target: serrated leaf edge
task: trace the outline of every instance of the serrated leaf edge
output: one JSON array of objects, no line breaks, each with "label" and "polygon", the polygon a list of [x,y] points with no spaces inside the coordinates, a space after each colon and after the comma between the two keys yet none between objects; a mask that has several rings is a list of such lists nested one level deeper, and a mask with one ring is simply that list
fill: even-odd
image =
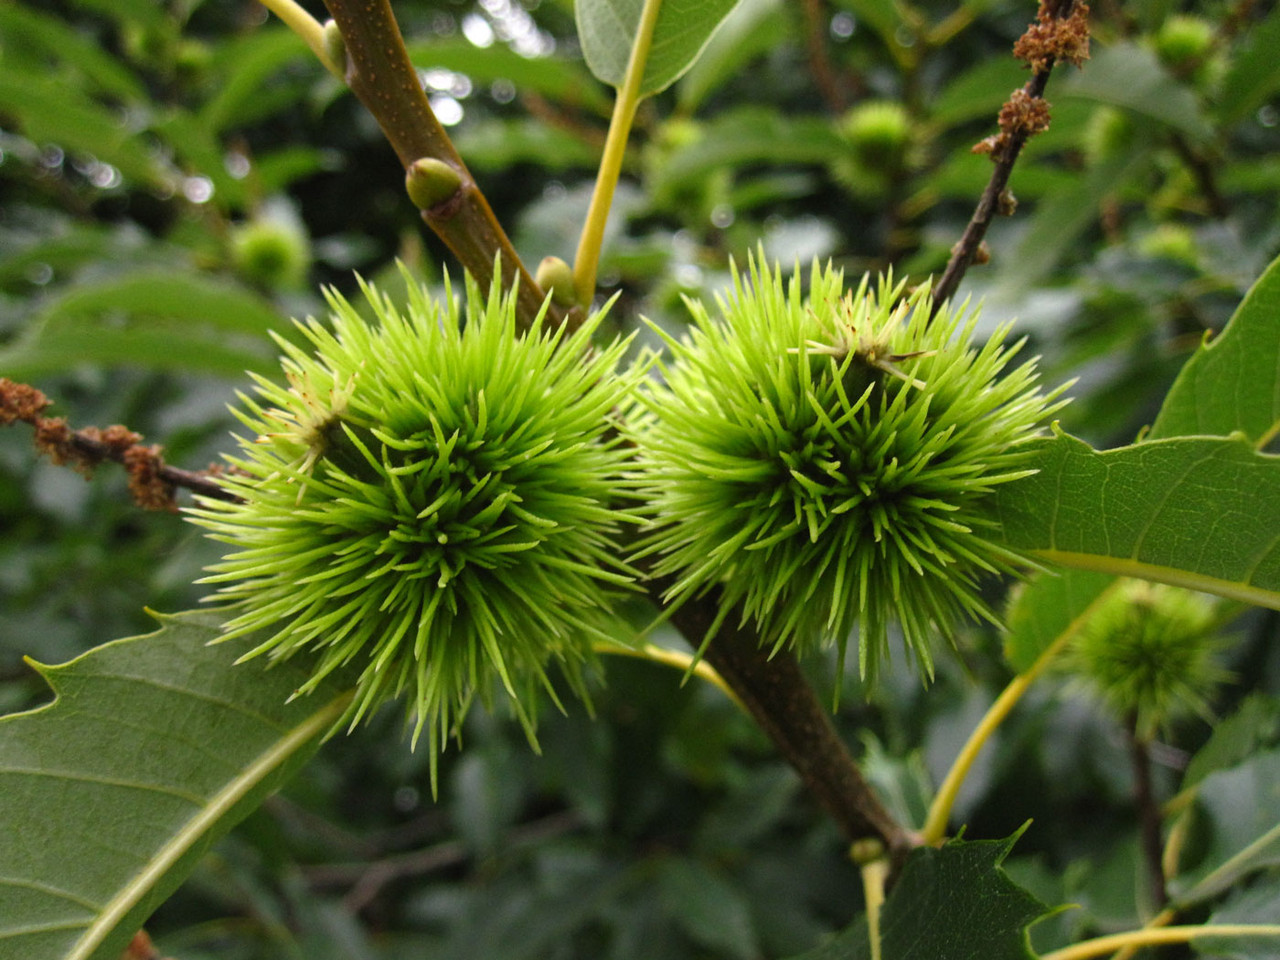
[{"label": "serrated leaf edge", "polygon": [[[307,743],[332,729],[348,706],[353,693],[345,692],[328,702],[297,724],[207,802],[199,811],[168,843],[161,847],[142,871],[107,902],[96,919],[66,955],[65,960],[89,960],[97,949],[138,902],[192,846],[261,781]],[[26,657],[26,661],[49,685],[56,698],[31,710],[5,715],[1,720],[10,720],[55,709],[62,695],[58,683],[60,673],[107,648],[135,641],[162,631],[180,617],[154,614],[162,624],[160,630],[143,636],[124,638],[98,646],[65,663],[50,666]]]},{"label": "serrated leaf edge", "polygon": [[129,911],[208,830],[255,786],[305,744],[332,728],[348,705],[352,695],[349,691],[332,700],[294,727],[271,748],[264,752],[221,790],[154,856],[144,870],[109,901],[103,911],[66,956],[66,960],[88,960]]}]

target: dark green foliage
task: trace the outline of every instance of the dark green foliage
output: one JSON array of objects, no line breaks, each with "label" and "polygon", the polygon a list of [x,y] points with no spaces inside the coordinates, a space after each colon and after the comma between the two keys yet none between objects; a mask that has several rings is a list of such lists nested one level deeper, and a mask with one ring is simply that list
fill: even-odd
[{"label": "dark green foliage", "polygon": [[[696,960],[801,956],[821,944],[866,950],[859,879],[835,830],[754,726],[716,690],[654,665],[612,657],[587,671],[596,719],[565,697],[566,717],[535,697],[541,757],[503,711],[471,710],[461,724],[466,749],[438,757],[439,804],[431,802],[433,750],[407,750],[401,709],[380,710],[350,736],[334,736],[302,773],[190,867],[190,879],[146,922],[163,955],[189,960],[493,960]],[[198,470],[234,448],[226,405],[249,369],[280,379],[270,330],[299,340],[286,318],[327,313],[317,284],[335,284],[363,314],[354,269],[400,304],[405,290],[454,268],[404,195],[403,172],[373,122],[297,38],[250,2],[124,0],[19,0],[0,6],[0,374],[34,381],[75,426],[127,423],[179,465]],[[1062,427],[1099,448],[1131,444],[1151,423],[1160,437],[1243,432],[1258,450],[1276,448],[1275,290],[1251,297],[1246,323],[1222,332],[1242,297],[1280,250],[1280,12],[1274,4],[1136,2],[1093,8],[1094,59],[1050,78],[1051,128],[1028,146],[1009,183],[1017,214],[996,221],[987,239],[992,263],[971,269],[960,292],[984,304],[974,344],[1012,318],[1050,385],[1078,377]],[[596,336],[642,330],[644,315],[678,343],[689,330],[682,294],[709,302],[730,283],[727,264],[765,243],[769,262],[832,258],[851,280],[889,268],[915,285],[943,266],[992,169],[970,150],[1027,72],[1008,54],[1034,4],[744,0],[689,73],[641,109],[601,265],[602,290],[622,294]],[[571,4],[392,0],[430,97],[527,264],[572,255],[610,106],[610,87],[594,82],[578,51]],[[192,585],[218,546],[168,515],[139,515],[111,464],[85,480],[36,458],[23,424],[0,432],[0,712],[48,699],[24,655],[50,664],[149,627],[143,605],[184,610],[206,592]],[[1044,903],[1081,905],[1030,929],[1040,951],[1143,923],[1131,770],[1110,715],[1056,676],[1040,679],[978,759],[951,819],[973,838],[1006,837],[1033,818],[1003,866]],[[1170,887],[1198,903],[1189,917],[1255,922],[1275,919],[1277,616],[1244,610],[1217,656],[1234,678],[1207,696],[1217,729],[1190,715],[1153,743],[1154,787],[1183,874]],[[1009,678],[997,629],[964,616],[928,690],[893,656],[873,690],[820,655],[804,662],[820,689],[845,688],[836,724],[894,810],[917,816],[966,735]],[[1011,665],[1024,670],[1109,580],[1075,571],[1030,582],[1012,616]],[[84,878],[102,865],[94,844],[135,822],[59,831],[50,813],[80,797],[57,780],[49,801],[16,790],[9,842],[34,851],[44,836],[60,870]],[[928,863],[974,858],[958,884],[968,930],[987,899],[1008,907],[990,955],[1020,955],[1019,929],[1033,911],[994,865],[1008,844],[980,842],[920,855]],[[151,758],[129,735],[183,730],[195,714],[235,725],[205,704],[169,708],[159,685],[131,703],[99,702],[98,715],[123,721],[104,790]],[[246,270],[236,253],[237,229],[284,211],[311,252],[306,273]],[[1264,502],[1241,519],[1211,512],[1171,526],[1196,554],[1206,535],[1266,543],[1265,498],[1248,482],[1230,484],[1232,502]],[[949,960],[954,942],[939,908],[896,910],[892,945]],[[273,697],[300,684],[303,652],[263,674],[265,656],[217,675]],[[624,592],[606,627],[615,639],[650,629],[658,611]],[[1074,484],[1102,550],[1114,529],[1096,508],[1125,498]],[[1196,948],[1212,956],[1272,957],[1275,943],[1215,940]],[[154,761],[207,765],[214,737],[195,736]],[[240,650],[170,648],[175,677]],[[852,120],[882,111],[904,120],[907,137],[868,134]],[[1001,609],[1004,578],[981,577],[980,604]],[[1105,458],[1064,437],[1048,449]],[[1189,357],[1196,358],[1162,410],[1165,394]],[[682,641],[662,626],[649,639],[674,647]],[[34,761],[62,762],[45,743]],[[831,613],[812,606],[818,634]],[[599,625],[602,612],[567,608]]]}]

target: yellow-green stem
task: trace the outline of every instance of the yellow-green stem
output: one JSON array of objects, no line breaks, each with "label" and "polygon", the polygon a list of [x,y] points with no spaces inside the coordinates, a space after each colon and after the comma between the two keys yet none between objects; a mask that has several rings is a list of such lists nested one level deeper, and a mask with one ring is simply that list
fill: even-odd
[{"label": "yellow-green stem", "polygon": [[[1178,914],[1172,908],[1167,908],[1144,924],[1144,929],[1155,929],[1169,926]],[[1130,944],[1116,953],[1112,960],[1129,960],[1135,954],[1142,949],[1141,945]]]},{"label": "yellow-green stem", "polygon": [[259,0],[263,5],[274,14],[288,27],[302,38],[324,66],[341,80],[343,74],[342,65],[332,63],[325,47],[323,26],[294,0]]},{"label": "yellow-green stem", "polygon": [[1198,937],[1210,936],[1233,937],[1258,936],[1271,936],[1280,937],[1280,925],[1216,925],[1208,924],[1144,929],[1092,939],[1041,955],[1039,960],[1083,960],[1104,955],[1121,948],[1149,946],[1187,942]]},{"label": "yellow-green stem", "polygon": [[588,307],[595,293],[596,277],[605,228],[617,183],[620,175],[628,137],[640,98],[640,88],[644,75],[653,34],[662,0],[645,0],[623,82],[618,91],[594,190],[574,261],[574,288],[579,304]]},{"label": "yellow-green stem", "polygon": [[1030,687],[1065,648],[1094,610],[1115,588],[1114,583],[1095,598],[1040,655],[1030,668],[1013,679],[992,705],[967,740],[947,774],[932,803],[921,835],[924,844],[936,845],[944,839],[952,808],[962,786],[982,748]]},{"label": "yellow-green stem", "polygon": [[711,665],[702,660],[696,660],[692,654],[659,646],[655,644],[646,644],[640,647],[629,647],[611,643],[600,643],[595,645],[596,652],[602,654],[629,656],[680,669],[687,674],[692,674],[712,684],[722,691],[739,709],[748,712],[745,706],[737,694]]},{"label": "yellow-green stem", "polygon": [[881,910],[885,897],[885,887],[889,869],[889,859],[883,855],[883,849],[881,846],[881,855],[861,862],[860,867],[867,918],[870,953],[870,960],[881,960],[882,952],[879,920]]}]

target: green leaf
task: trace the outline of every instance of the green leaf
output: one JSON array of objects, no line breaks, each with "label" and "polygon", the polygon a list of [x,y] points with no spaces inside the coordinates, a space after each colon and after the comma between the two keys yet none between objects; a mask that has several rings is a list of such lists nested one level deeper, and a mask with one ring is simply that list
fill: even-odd
[{"label": "green leaf", "polygon": [[319,171],[340,169],[343,163],[342,156],[333,151],[300,146],[274,150],[254,158],[255,176],[263,194],[269,196],[278,192],[282,192],[296,180]]},{"label": "green leaf", "polygon": [[1075,625],[1115,580],[1111,575],[1084,570],[1043,573],[1016,588],[1006,618],[1007,633],[1003,647],[1006,658],[1015,671],[1020,673],[1029,669],[1041,654],[1060,636]]},{"label": "green leaf", "polygon": [[[1216,909],[1206,922],[1212,925],[1261,925],[1274,924],[1280,915],[1280,875],[1274,875],[1255,884],[1246,890],[1238,891],[1224,904]],[[1218,937],[1210,935],[1196,938],[1190,942],[1197,953],[1207,955],[1218,960],[1273,960],[1280,955],[1280,938],[1273,935]]]},{"label": "green leaf", "polygon": [[1280,431],[1280,258],[1276,259],[1253,285],[1221,334],[1201,346],[1184,367],[1169,392],[1151,431],[1152,438],[1199,434],[1223,436],[1239,431],[1261,449]]},{"label": "green leaf", "polygon": [[1026,82],[1026,68],[1013,58],[1002,58],[985,59],[960,75],[942,91],[932,105],[930,120],[945,127],[984,117],[990,117],[993,123],[998,112],[1013,91]]},{"label": "green leaf", "polygon": [[858,21],[866,24],[888,45],[892,47],[897,46],[897,36],[903,25],[903,18],[895,0],[836,0],[836,5],[854,14]]},{"label": "green leaf", "polygon": [[692,940],[718,954],[748,960],[758,956],[759,950],[752,927],[749,905],[742,891],[723,876],[695,859],[682,857],[663,861],[658,874],[658,882],[666,912]]},{"label": "green leaf", "polygon": [[291,661],[266,671],[261,663],[233,667],[234,659],[254,645],[250,639],[210,645],[220,634],[220,619],[213,614],[195,613],[162,618],[163,628],[152,634],[105,644],[64,665],[37,667],[58,697],[51,705],[0,720],[0,954],[32,960],[117,960],[133,933],[179,884],[214,841],[247,815],[311,754],[345,709],[348,699],[335,685],[292,703],[285,702],[307,675]]},{"label": "green leaf", "polygon": [[0,285],[23,284],[31,269],[47,264],[57,278],[72,273],[87,262],[110,258],[114,264],[120,264],[144,250],[147,242],[142,232],[131,225],[113,226],[71,221],[61,221],[50,216],[45,218],[43,233],[34,236],[20,228],[11,231],[0,227]]},{"label": "green leaf", "polygon": [[90,155],[117,168],[125,177],[134,182],[164,188],[169,185],[170,173],[158,159],[147,150],[126,124],[125,117],[97,103],[71,85],[57,79],[22,71],[9,64],[0,74],[0,110],[17,120],[17,127],[25,136],[40,145],[55,144],[72,154]]},{"label": "green leaf", "polygon": [[1176,129],[1195,141],[1204,142],[1213,138],[1213,128],[1205,117],[1200,102],[1192,89],[1172,76],[1151,51],[1130,43],[1119,43],[1095,51],[1082,70],[1071,75],[1055,91],[1055,99],[1077,98],[1118,107]]},{"label": "green leaf", "polygon": [[742,0],[723,22],[680,82],[678,100],[681,111],[691,116],[707,97],[729,80],[740,75],[748,63],[775,47],[779,36],[787,29],[782,0]]},{"label": "green leaf", "polygon": [[1255,692],[1245,699],[1234,714],[1216,724],[1209,739],[1194,755],[1186,768],[1181,785],[1183,790],[1195,786],[1211,773],[1237,766],[1262,749],[1280,745],[1280,701],[1263,693]]},{"label": "green leaf", "polygon": [[832,161],[848,150],[828,120],[817,117],[788,117],[769,109],[749,107],[724,113],[705,126],[696,140],[675,150],[658,172],[651,191],[657,197],[687,185],[701,185],[712,171],[724,167],[741,167],[757,163],[775,166],[786,164],[820,164]]},{"label": "green leaf", "polygon": [[75,287],[43,309],[29,330],[16,342],[0,350],[0,367],[11,377],[28,378],[62,370],[75,363],[127,364],[154,369],[189,369],[236,376],[273,358],[277,351],[267,335],[271,329],[284,329],[279,317],[270,304],[245,289],[210,278],[180,271],[162,272],[150,268],[132,272],[111,281]]},{"label": "green leaf", "polygon": [[599,160],[599,149],[565,131],[538,120],[527,118],[484,118],[460,128],[454,143],[474,170],[504,171],[521,162],[534,163],[547,170],[556,171],[576,168],[593,169]]},{"label": "green leaf", "polygon": [[[1022,833],[1021,829],[1009,839],[993,841],[952,841],[939,848],[924,847],[911,852],[901,876],[887,897],[881,911],[881,955],[888,960],[1027,960],[1033,956],[1027,944],[1026,927],[1052,911],[1046,905],[1011,881],[1000,865]],[[865,914],[830,943],[793,960],[869,960],[871,955]]]},{"label": "green leaf", "polygon": [[[126,100],[141,101],[146,99],[145,91],[135,75],[114,58],[59,19],[33,10],[20,4],[0,4],[0,31],[6,42],[6,57],[38,55],[56,60],[62,70],[82,78],[98,93],[112,95]],[[64,77],[64,82],[70,81],[71,77]]]},{"label": "green leaf", "polygon": [[[1014,249],[1003,254],[997,253],[999,269],[998,283],[1012,289],[1023,290],[1031,287],[1053,270],[1068,253],[1077,247],[1080,236],[1097,221],[1103,200],[1114,193],[1147,161],[1151,145],[1147,139],[1135,137],[1132,147],[1091,167],[1084,176],[1073,178],[1038,205],[1027,228],[1021,235]],[[1016,193],[1020,188],[1018,174],[1016,170],[1010,184]]]},{"label": "green leaf", "polygon": [[1280,58],[1275,55],[1280,46],[1280,8],[1273,8],[1266,19],[1245,32],[1242,48],[1233,56],[1218,97],[1218,118],[1226,125],[1243,119],[1264,103],[1280,86]]},{"label": "green leaf", "polygon": [[[660,92],[681,76],[692,64],[738,0],[660,0],[661,4],[639,93],[646,96]],[[587,65],[595,76],[614,87],[622,86],[645,0],[575,0],[575,13],[579,38]]]},{"label": "green leaf", "polygon": [[525,57],[504,44],[496,43],[486,48],[479,48],[464,38],[411,42],[407,46],[413,64],[423,69],[442,68],[464,74],[479,84],[505,79],[523,91],[539,93],[561,104],[576,105],[607,114],[610,108],[610,101],[577,61],[546,57]]},{"label": "green leaf", "polygon": [[1196,794],[1195,806],[1199,826],[1207,835],[1204,853],[1194,867],[1171,879],[1169,886],[1174,904],[1184,907],[1219,895],[1247,875],[1260,869],[1280,865],[1280,749],[1253,756],[1237,767],[1212,773],[1201,782]]},{"label": "green leaf", "polygon": [[213,128],[209,127],[195,114],[180,110],[170,110],[164,115],[155,119],[150,130],[164,140],[180,160],[184,171],[205,175],[214,186],[212,199],[219,209],[228,210],[243,208],[247,182],[232,177],[226,166],[226,152],[216,136]]},{"label": "green leaf", "polygon": [[205,104],[199,115],[199,124],[210,133],[217,133],[233,125],[243,125],[268,115],[296,98],[292,94],[282,98],[269,96],[268,78],[292,62],[306,63],[319,72],[320,65],[311,54],[302,38],[285,27],[272,27],[257,31],[248,37],[228,44],[219,50],[218,64],[224,71],[218,86],[218,93]]},{"label": "green leaf", "polygon": [[[1261,448],[1280,430],[1280,300],[1280,258],[1269,267],[1245,297],[1223,332],[1196,351],[1173,385],[1149,435],[1153,439],[1200,434],[1224,436],[1238,430]],[[1007,616],[1006,656],[1016,671],[1026,670],[1041,652],[1086,609],[1112,579],[1108,575],[1086,570],[1068,570],[1055,575],[1038,575],[1018,590]]]},{"label": "green leaf", "polygon": [[167,20],[166,10],[152,0],[72,0],[72,5],[79,8],[96,12],[115,20],[123,26],[134,24],[154,28],[161,28]]},{"label": "green leaf", "polygon": [[999,486],[992,496],[1006,543],[1050,561],[1074,568],[1160,581],[1280,610],[1280,458],[1258,453],[1242,438],[1181,438],[1151,441],[1100,453],[1076,438],[1063,434],[1035,445],[1029,465],[1039,470],[1034,476]]}]

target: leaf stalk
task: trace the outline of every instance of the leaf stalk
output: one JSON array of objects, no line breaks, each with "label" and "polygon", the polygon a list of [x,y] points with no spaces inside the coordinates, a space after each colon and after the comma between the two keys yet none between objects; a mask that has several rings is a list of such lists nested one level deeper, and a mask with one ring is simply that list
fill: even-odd
[{"label": "leaf stalk", "polygon": [[623,82],[616,99],[595,186],[574,261],[574,289],[579,304],[588,307],[595,293],[597,272],[606,224],[620,175],[627,142],[641,96],[640,90],[647,64],[650,47],[662,0],[645,0]]},{"label": "leaf stalk", "polygon": [[1205,924],[1142,929],[1092,939],[1041,955],[1040,960],[1086,960],[1107,954],[1122,948],[1184,943],[1200,937],[1247,937],[1270,936],[1280,937],[1280,925],[1256,925],[1244,924],[1224,925]]},{"label": "leaf stalk", "polygon": [[1117,581],[1100,593],[1039,656],[1029,669],[1014,677],[971,733],[949,770],[931,805],[921,836],[924,844],[935,845],[942,843],[955,801],[979,753],[1030,687],[1066,648],[1097,607],[1116,589]]},{"label": "leaf stalk", "polygon": [[343,79],[343,65],[333,61],[329,54],[325,41],[323,25],[311,15],[294,0],[259,0],[263,5],[290,29],[304,40],[320,62],[327,70],[339,79]]}]

